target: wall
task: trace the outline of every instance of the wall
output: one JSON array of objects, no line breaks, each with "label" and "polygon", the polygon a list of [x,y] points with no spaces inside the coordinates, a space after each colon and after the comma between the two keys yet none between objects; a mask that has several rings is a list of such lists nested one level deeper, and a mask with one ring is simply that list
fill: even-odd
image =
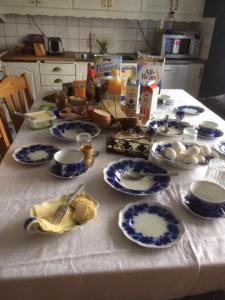
[{"label": "wall", "polygon": [[[48,36],[59,36],[62,40],[63,46],[65,51],[74,51],[89,52],[89,47],[88,38],[90,32],[96,34],[97,38],[107,38],[109,41],[109,52],[133,53],[139,50],[143,50],[148,49],[136,21],[124,20],[118,20],[90,18],[60,17],[34,16],[35,20],[39,26],[45,33]],[[30,17],[17,15],[6,15],[6,23],[0,25],[0,49],[11,49],[22,40],[25,35],[32,33],[40,33],[33,23]],[[154,29],[159,27],[161,23],[154,21],[140,21],[145,34],[151,42],[153,35]],[[99,52],[99,47],[96,43],[93,52]]]}]

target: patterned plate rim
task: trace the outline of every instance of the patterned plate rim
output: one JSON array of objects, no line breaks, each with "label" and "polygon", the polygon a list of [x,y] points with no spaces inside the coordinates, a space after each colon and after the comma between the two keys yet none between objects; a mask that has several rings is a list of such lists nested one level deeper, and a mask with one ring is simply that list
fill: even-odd
[{"label": "patterned plate rim", "polygon": [[[167,206],[160,204],[154,201],[155,202],[143,201],[138,201],[134,203],[129,203],[119,212],[118,225],[121,230],[126,237],[133,242],[143,247],[148,248],[168,248],[175,244],[176,244],[182,239],[183,235],[185,232],[185,227],[183,221]],[[178,220],[179,224],[179,235],[177,239],[166,245],[156,246],[158,245],[145,244],[134,239],[126,232],[122,225],[123,216],[128,209],[136,205],[137,205],[141,204],[146,204],[149,206],[156,206],[164,209],[168,211],[171,215]]]},{"label": "patterned plate rim", "polygon": [[59,151],[59,148],[53,145],[49,144],[30,144],[28,145],[24,145],[23,147],[19,148],[16,149],[12,154],[13,159],[17,162],[21,164],[28,165],[39,165],[48,163],[51,159],[48,159],[42,162],[32,162],[34,163],[24,162],[20,161],[16,156],[16,154],[24,148],[29,148],[29,147],[38,145],[45,146],[50,146],[54,148],[55,148],[56,151],[55,152]]},{"label": "patterned plate rim", "polygon": [[61,179],[75,179],[83,175],[89,171],[89,168],[85,168],[82,172],[81,174],[73,176],[63,176],[57,175],[53,172],[52,171],[50,166],[49,171],[49,173],[54,177]]},{"label": "patterned plate rim", "polygon": [[[193,105],[182,105],[180,106],[179,106],[175,109],[178,111],[182,111],[187,114],[190,115],[196,115],[204,112],[205,110],[204,108],[199,106]],[[196,112],[194,113],[189,113],[184,111],[185,108],[191,108],[196,110]],[[200,108],[200,112],[199,110]]]},{"label": "patterned plate rim", "polygon": [[50,129],[50,134],[56,138],[64,141],[76,142],[75,138],[74,140],[69,138],[64,138],[60,136],[56,136],[53,131],[54,128],[58,128],[56,127],[63,124],[69,124],[78,123],[87,124],[95,127],[97,131],[98,132],[94,135],[92,135],[92,139],[93,138],[99,135],[101,131],[101,128],[99,127],[94,123],[86,121],[61,121],[61,122],[54,124]]},{"label": "patterned plate rim", "polygon": [[214,137],[216,136],[206,135],[199,133],[199,129],[198,132],[198,136],[206,139],[216,139],[221,137],[225,134],[224,133],[222,130],[218,129],[216,129],[220,134],[221,135]]},{"label": "patterned plate rim", "polygon": [[119,160],[110,162],[103,170],[104,180],[110,187],[117,191],[134,196],[148,196],[155,195],[168,188],[171,182],[172,179],[169,175],[168,178],[168,185],[160,190],[156,192],[150,193],[148,193],[144,190],[139,190],[141,192],[137,194],[135,191],[139,191],[137,190],[133,190],[135,192],[132,193],[130,189],[123,187],[122,188],[127,190],[120,191],[122,190],[116,187],[108,181],[107,174],[108,169],[116,163],[128,160],[148,162],[157,166],[166,171],[167,171],[165,168],[160,165],[155,163],[155,162],[150,161],[139,158],[124,158]]},{"label": "patterned plate rim", "polygon": [[[179,136],[184,132],[182,132],[178,134],[167,134],[157,130],[159,128],[157,127],[156,129],[157,133],[163,136]],[[167,121],[171,121],[176,122],[187,126],[184,127],[188,127],[191,126],[190,123],[177,120],[178,119],[170,119]],[[157,121],[155,122],[162,121],[164,120],[162,119],[154,119],[156,120],[148,121],[146,124],[147,127],[149,127],[151,122]],[[153,128],[152,126],[151,128]]]},{"label": "patterned plate rim", "polygon": [[219,147],[221,144],[222,143],[223,143],[225,147],[225,139],[224,141],[220,141],[215,144],[214,146],[215,150],[219,152],[220,154],[225,155],[225,151],[223,152],[221,151]]}]

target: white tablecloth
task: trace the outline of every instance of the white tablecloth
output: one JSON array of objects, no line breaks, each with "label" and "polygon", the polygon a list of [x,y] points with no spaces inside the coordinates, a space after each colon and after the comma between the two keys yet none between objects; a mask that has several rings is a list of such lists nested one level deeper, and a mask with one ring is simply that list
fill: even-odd
[{"label": "white tablecloth", "polygon": [[[105,153],[105,134],[95,137],[94,146],[100,153],[93,168],[85,175],[75,180],[61,180],[52,176],[49,172],[48,165],[32,166],[20,165],[13,160],[12,155],[14,150],[26,144],[39,143],[48,143],[56,145],[60,148],[77,148],[77,144],[67,143],[56,139],[50,135],[49,130],[31,131],[25,122],[0,166],[0,299],[5,300],[68,299],[130,299],[171,299],[225,288],[225,220],[207,221],[191,215],[181,204],[180,193],[194,180],[204,178],[207,166],[189,171],[181,171],[179,177],[175,177],[168,189],[157,195],[145,198],[150,201],[154,201],[169,206],[184,222],[186,231],[182,239],[178,244],[166,249],[149,249],[143,248],[126,239],[118,227],[118,213],[127,203],[142,199],[119,193],[110,187],[103,181],[103,168],[110,162],[123,156]],[[95,198],[99,204],[98,213],[95,219],[71,232],[58,236],[31,234],[24,231],[23,222],[29,214],[29,207],[53,197],[71,192],[81,183],[85,183],[87,192]],[[175,101],[175,105],[188,104],[203,105],[182,90],[165,90],[161,93],[171,94]],[[206,108],[203,114],[186,118],[189,123],[197,125],[201,120],[213,120],[219,123],[221,129],[225,131],[225,122]],[[215,143],[204,140],[199,140],[200,143]]]}]

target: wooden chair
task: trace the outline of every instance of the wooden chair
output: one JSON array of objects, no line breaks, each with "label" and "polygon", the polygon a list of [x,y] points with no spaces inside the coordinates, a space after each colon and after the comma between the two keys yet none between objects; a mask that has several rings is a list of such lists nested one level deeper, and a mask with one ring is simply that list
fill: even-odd
[{"label": "wooden chair", "polygon": [[12,139],[9,127],[8,126],[2,106],[0,106],[0,162],[6,153],[9,147],[12,142]]},{"label": "wooden chair", "polygon": [[19,132],[18,131],[22,124],[24,120],[23,118],[14,114],[14,111],[19,111],[17,112],[25,113],[29,110],[33,103],[33,100],[30,88],[29,89],[28,81],[25,73],[20,76],[9,76],[4,79],[3,80],[0,84],[0,98],[5,104],[9,112],[10,117],[14,126],[16,132]]}]

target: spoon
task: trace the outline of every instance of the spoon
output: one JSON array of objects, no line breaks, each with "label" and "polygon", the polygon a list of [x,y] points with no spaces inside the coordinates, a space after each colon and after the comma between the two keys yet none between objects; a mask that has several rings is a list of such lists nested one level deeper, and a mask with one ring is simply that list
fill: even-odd
[{"label": "spoon", "polygon": [[120,175],[123,179],[138,180],[139,180],[146,177],[150,177],[161,176],[161,177],[176,176],[180,174],[178,173],[169,173],[171,172],[165,173],[153,173],[143,174],[136,172],[131,171],[127,171],[124,173],[120,173]]},{"label": "spoon", "polygon": [[36,118],[27,115],[23,113],[15,111],[14,110],[14,114],[24,118],[26,119],[30,119],[34,120]]}]

